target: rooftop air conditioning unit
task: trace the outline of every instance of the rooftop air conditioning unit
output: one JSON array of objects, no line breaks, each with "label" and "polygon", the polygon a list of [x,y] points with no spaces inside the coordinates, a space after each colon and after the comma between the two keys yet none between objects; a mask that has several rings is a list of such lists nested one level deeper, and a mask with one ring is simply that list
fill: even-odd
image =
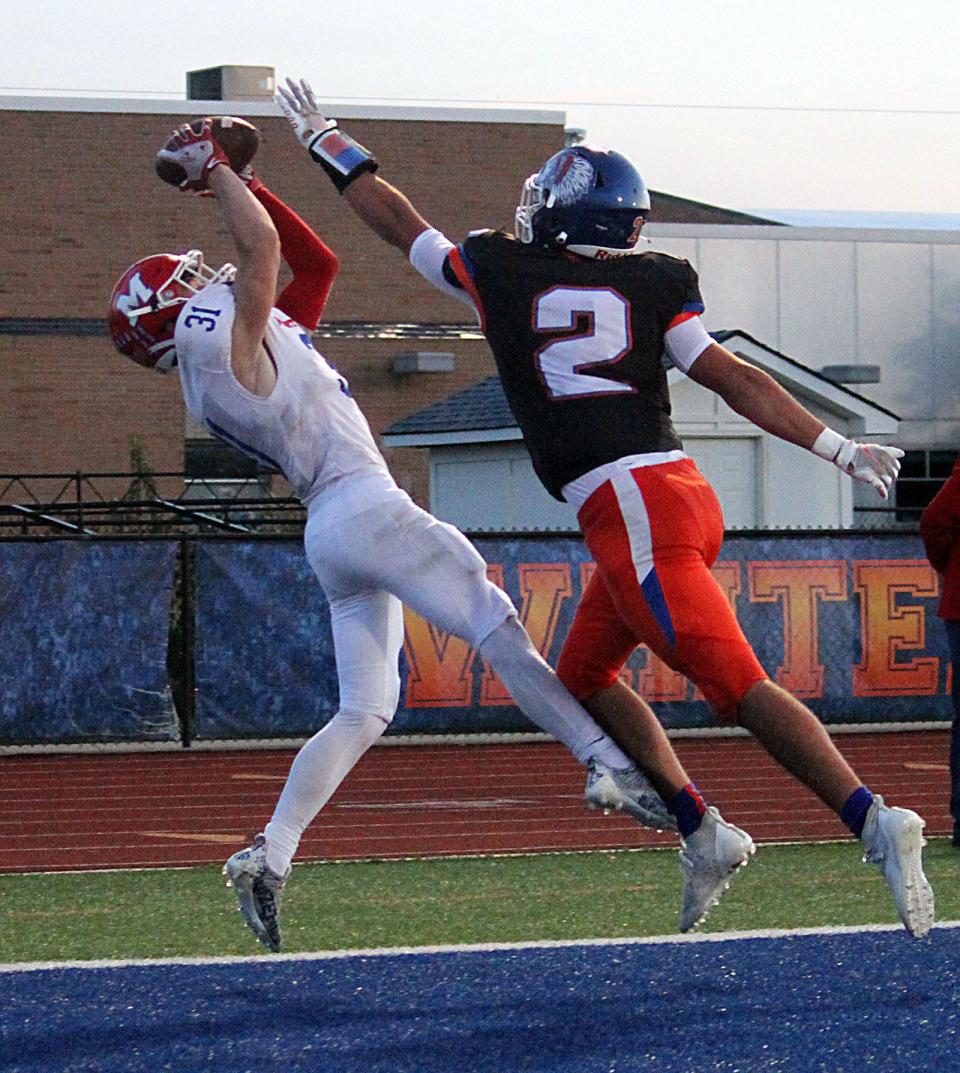
[{"label": "rooftop air conditioning unit", "polygon": [[275,70],[272,66],[224,65],[187,72],[187,100],[224,100],[235,101],[258,100],[273,100],[276,85]]}]

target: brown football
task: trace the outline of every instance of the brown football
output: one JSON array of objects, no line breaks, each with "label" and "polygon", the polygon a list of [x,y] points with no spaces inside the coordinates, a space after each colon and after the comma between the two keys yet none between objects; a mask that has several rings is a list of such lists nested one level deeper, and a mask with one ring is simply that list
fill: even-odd
[{"label": "brown football", "polygon": [[[256,152],[260,142],[260,134],[256,127],[242,118],[230,116],[213,116],[205,118],[210,120],[214,138],[224,151],[229,159],[232,170],[238,172],[250,163]],[[187,177],[180,165],[158,158],[156,162],[156,173],[163,181],[178,186]],[[196,133],[200,131],[204,118],[191,121],[190,126]],[[164,144],[164,149],[173,149],[177,146],[172,139]]]}]

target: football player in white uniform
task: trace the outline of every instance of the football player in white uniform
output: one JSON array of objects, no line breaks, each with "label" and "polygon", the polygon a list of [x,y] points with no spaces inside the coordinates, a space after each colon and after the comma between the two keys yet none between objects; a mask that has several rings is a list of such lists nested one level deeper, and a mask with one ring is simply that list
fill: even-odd
[{"label": "football player in white uniform", "polygon": [[[198,133],[182,126],[161,156],[186,170],[182,189],[211,192],[235,243],[238,264],[211,271],[197,249],[185,255],[158,255],[136,262],[119,280],[110,299],[109,322],[114,344],[123,354],[148,367],[177,370],[188,410],[214,433],[283,473],[307,509],[306,555],[329,600],[340,697],[339,711],[297,754],[271,820],[252,846],[231,856],[224,867],[249,927],[269,950],[280,949],[279,901],[302,833],[366,749],[383,733],[396,711],[400,688],[398,664],[403,638],[402,602],[441,629],[468,641],[494,669],[527,717],[566,745],[588,769],[586,796],[591,807],[622,809],[646,826],[672,829],[676,823],[645,778],[562,685],[531,643],[508,596],[487,578],[485,561],[458,530],[420,509],[395,483],[345,379],[313,348],[311,338],[336,269],[336,258],[302,220],[254,178],[234,174],[207,124]],[[294,270],[294,279],[274,305],[281,254]]]}]

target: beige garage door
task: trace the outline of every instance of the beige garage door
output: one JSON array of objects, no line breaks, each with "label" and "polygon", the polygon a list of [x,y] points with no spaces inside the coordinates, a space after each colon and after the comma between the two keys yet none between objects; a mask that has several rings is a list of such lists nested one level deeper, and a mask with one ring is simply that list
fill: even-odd
[{"label": "beige garage door", "polygon": [[727,529],[756,527],[760,524],[758,502],[759,472],[759,440],[755,438],[701,438],[688,435],[684,436],[684,448],[695,460],[701,471],[717,492],[723,509],[725,525]]}]

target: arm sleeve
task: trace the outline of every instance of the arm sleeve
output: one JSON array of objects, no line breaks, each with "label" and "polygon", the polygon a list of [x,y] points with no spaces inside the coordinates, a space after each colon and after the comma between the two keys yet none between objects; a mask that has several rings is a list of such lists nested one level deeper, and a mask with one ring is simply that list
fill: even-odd
[{"label": "arm sleeve", "polygon": [[664,341],[666,352],[672,364],[687,374],[696,360],[714,341],[704,328],[698,314],[691,314],[688,318],[679,320],[670,327],[665,334]]},{"label": "arm sleeve", "polygon": [[276,227],[280,240],[282,256],[292,271],[294,278],[282,291],[276,302],[278,308],[310,331],[316,330],[339,266],[339,260],[308,224],[263,185],[254,191],[254,195],[262,204]]},{"label": "arm sleeve", "polygon": [[440,232],[435,229],[430,229],[421,233],[410,248],[409,259],[416,271],[435,287],[446,294],[459,300],[477,313],[476,305],[471,295],[461,286],[452,280],[456,280],[456,276],[451,272],[446,272],[445,268],[450,252],[455,248],[453,243]]},{"label": "arm sleeve", "polygon": [[685,261],[681,262],[682,270],[676,297],[677,304],[671,310],[664,336],[664,344],[667,355],[672,363],[684,373],[688,373],[696,360],[714,341],[703,327],[700,317],[705,308],[700,292],[697,274],[690,264]]}]

